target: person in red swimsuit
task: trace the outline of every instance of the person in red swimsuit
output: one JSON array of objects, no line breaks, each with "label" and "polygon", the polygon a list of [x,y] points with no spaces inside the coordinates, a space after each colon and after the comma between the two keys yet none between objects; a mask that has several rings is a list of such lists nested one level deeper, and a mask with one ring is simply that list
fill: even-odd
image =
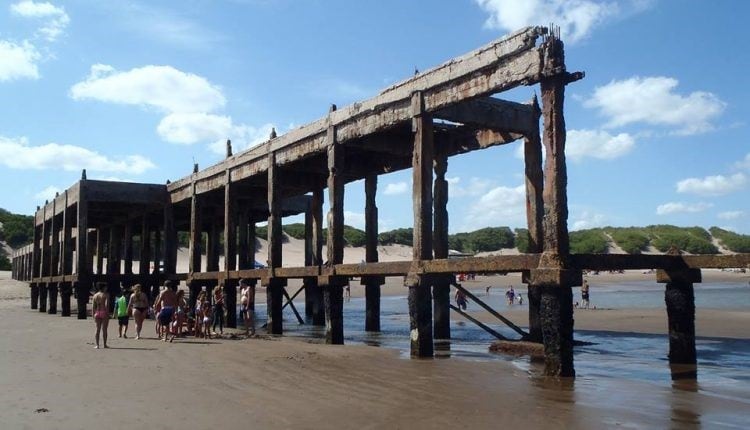
[{"label": "person in red swimsuit", "polygon": [[92,305],[92,312],[96,325],[96,332],[95,336],[96,344],[95,349],[99,349],[100,345],[99,341],[101,332],[103,339],[104,348],[108,348],[107,343],[107,332],[109,320],[109,294],[106,292],[107,284],[103,282],[96,283],[98,292],[93,296]]}]

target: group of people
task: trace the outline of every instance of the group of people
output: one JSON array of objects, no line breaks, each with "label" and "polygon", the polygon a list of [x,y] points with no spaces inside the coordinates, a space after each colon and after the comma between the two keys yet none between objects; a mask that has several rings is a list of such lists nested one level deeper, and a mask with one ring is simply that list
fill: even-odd
[{"label": "group of people", "polygon": [[[136,284],[129,295],[126,289],[121,288],[113,304],[114,310],[110,316],[110,297],[107,283],[96,283],[97,291],[92,298],[92,314],[96,323],[95,348],[100,349],[100,337],[103,341],[103,347],[107,348],[109,318],[118,318],[119,337],[127,338],[129,319],[133,317],[136,327],[136,339],[141,339],[144,320],[152,313],[156,321],[155,327],[158,338],[166,342],[172,342],[176,337],[184,335],[185,327],[197,337],[211,338],[211,332],[217,334],[216,329],[218,324],[219,334],[223,334],[226,308],[223,282],[213,289],[210,301],[207,291],[201,291],[196,300],[195,308],[191,310],[185,297],[185,290],[177,290],[177,285],[168,280],[164,282],[164,287],[151,306],[148,296],[143,290],[140,284]],[[240,283],[240,316],[244,322],[246,335],[255,334],[253,319],[255,288],[243,279]]]}]

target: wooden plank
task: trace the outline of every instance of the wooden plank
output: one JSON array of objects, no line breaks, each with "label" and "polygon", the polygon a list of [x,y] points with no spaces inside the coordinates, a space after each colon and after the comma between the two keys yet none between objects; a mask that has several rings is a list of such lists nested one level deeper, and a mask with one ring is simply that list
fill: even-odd
[{"label": "wooden plank", "polygon": [[344,147],[336,141],[336,136],[335,127],[331,125],[328,129],[327,135],[328,171],[328,176],[327,183],[329,195],[329,211],[327,217],[327,264],[339,264],[343,262],[344,239],[343,233],[344,221],[343,207],[344,205],[344,187],[343,174],[345,169],[344,162]]},{"label": "wooden plank", "polygon": [[422,93],[415,93],[412,99],[414,142],[412,162],[413,174],[413,188],[412,192],[414,220],[413,255],[413,260],[428,260],[432,258],[432,186],[433,178],[432,173],[434,154],[434,145],[432,125],[432,117],[424,111],[424,102]]}]

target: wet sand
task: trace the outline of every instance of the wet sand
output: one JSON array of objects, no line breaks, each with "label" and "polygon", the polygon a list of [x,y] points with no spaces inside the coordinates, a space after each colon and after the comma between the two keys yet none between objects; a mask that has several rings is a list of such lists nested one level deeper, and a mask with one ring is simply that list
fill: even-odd
[{"label": "wet sand", "polygon": [[[198,429],[219,426],[239,426],[255,428],[525,428],[685,428],[744,423],[744,412],[750,408],[748,400],[710,395],[695,382],[668,386],[624,379],[580,377],[574,381],[547,380],[510,362],[455,359],[410,360],[402,358],[398,351],[364,346],[328,346],[297,338],[204,339],[180,339],[169,345],[154,339],[117,339],[117,321],[110,321],[110,350],[93,350],[94,321],[43,314],[28,309],[28,287],[12,280],[0,279],[0,303],[5,329],[0,341],[0,360],[2,364],[0,402],[4,428],[83,428],[97,426]],[[600,327],[614,315],[613,311],[576,312],[576,327],[590,323]],[[615,326],[635,332],[648,327],[650,319],[632,315]],[[734,322],[714,325],[712,330],[722,330]],[[153,334],[153,325],[147,321],[146,336]],[[665,363],[655,359],[655,367]]]}]

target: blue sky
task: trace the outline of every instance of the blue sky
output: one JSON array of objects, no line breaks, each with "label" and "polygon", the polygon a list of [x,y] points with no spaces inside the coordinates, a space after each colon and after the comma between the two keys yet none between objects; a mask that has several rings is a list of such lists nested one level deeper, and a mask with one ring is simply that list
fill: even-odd
[{"label": "blue sky", "polygon": [[[89,178],[161,183],[190,174],[194,159],[204,168],[222,159],[224,141],[231,137],[236,152],[265,140],[272,126],[282,133],[325,115],[331,102],[341,106],[373,96],[387,85],[472,50],[521,27],[554,22],[562,27],[569,71],[584,70],[587,78],[568,86],[566,104],[568,139],[570,229],[657,224],[719,226],[750,235],[750,146],[747,140],[750,55],[740,40],[750,3],[662,0],[535,0],[355,1],[347,0],[15,1],[0,2],[0,207],[27,215],[57,191],[70,187],[86,167]],[[487,226],[524,227],[523,166],[515,143],[453,158],[449,162],[451,232],[466,231]],[[378,201],[382,230],[412,225],[410,170],[380,177]],[[346,185],[346,224],[364,227],[363,183]],[[527,102],[539,87],[521,87],[500,97]]]}]

